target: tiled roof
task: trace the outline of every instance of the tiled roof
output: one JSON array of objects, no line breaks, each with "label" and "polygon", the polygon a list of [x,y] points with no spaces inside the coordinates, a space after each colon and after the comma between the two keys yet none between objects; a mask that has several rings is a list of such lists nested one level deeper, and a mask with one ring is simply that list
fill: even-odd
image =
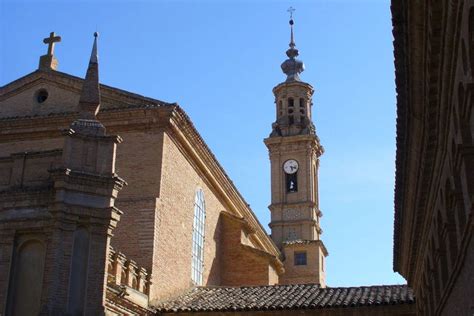
[{"label": "tiled roof", "polygon": [[315,284],[300,284],[294,285],[257,286],[249,287],[198,287],[185,294],[156,306],[158,312],[205,312],[259,310],[279,310],[312,309],[367,306],[405,304],[414,304],[414,298],[412,290],[405,285],[373,286],[353,287],[321,288]]}]

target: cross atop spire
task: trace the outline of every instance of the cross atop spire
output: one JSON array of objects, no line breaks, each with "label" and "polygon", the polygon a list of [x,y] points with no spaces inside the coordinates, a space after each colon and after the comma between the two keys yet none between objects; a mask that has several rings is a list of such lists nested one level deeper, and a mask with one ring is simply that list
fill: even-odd
[{"label": "cross atop spire", "polygon": [[289,46],[292,48],[296,47],[295,46],[294,39],[293,27],[294,23],[293,18],[293,12],[296,10],[292,7],[291,7],[287,10],[290,14],[290,18],[289,22],[291,31],[291,37]]},{"label": "cross atop spire", "polygon": [[293,14],[293,13],[296,9],[291,6],[290,6],[287,11],[288,12],[290,13],[290,20],[292,20]]},{"label": "cross atop spire", "polygon": [[293,58],[297,56],[298,56],[298,51],[299,50],[295,49],[294,34],[293,27],[294,25],[293,14],[295,10],[293,7],[291,7],[287,10],[290,14],[290,18],[289,22],[290,28],[290,42],[289,44],[290,48],[287,52],[288,57]]},{"label": "cross atop spire", "polygon": [[48,44],[48,49],[46,54],[40,57],[39,68],[39,69],[44,70],[56,70],[57,68],[58,62],[54,55],[54,51],[55,43],[61,42],[61,37],[56,35],[55,32],[51,32],[49,36],[49,37],[43,39],[43,43]]},{"label": "cross atop spire", "polygon": [[287,76],[287,81],[299,81],[299,75],[304,69],[304,65],[302,61],[295,59],[299,54],[298,50],[296,47],[294,40],[294,29],[293,31],[294,25],[293,14],[295,10],[292,6],[287,10],[290,14],[290,18],[289,22],[290,28],[290,39],[289,48],[286,52],[286,54],[289,58],[281,65],[282,70]]}]

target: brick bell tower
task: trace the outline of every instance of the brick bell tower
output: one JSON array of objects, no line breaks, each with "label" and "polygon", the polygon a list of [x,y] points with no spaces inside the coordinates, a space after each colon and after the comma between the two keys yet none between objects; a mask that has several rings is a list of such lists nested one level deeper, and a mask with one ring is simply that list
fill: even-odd
[{"label": "brick bell tower", "polygon": [[319,208],[318,187],[318,178],[319,158],[324,150],[316,134],[314,125],[312,121],[312,97],[314,90],[311,85],[300,80],[299,74],[304,70],[304,63],[297,59],[298,51],[295,47],[293,32],[292,8],[290,8],[290,23],[291,34],[290,47],[286,52],[288,59],[282,63],[281,68],[287,76],[286,81],[279,84],[273,89],[276,107],[276,120],[272,125],[272,133],[264,141],[269,150],[271,165],[271,204],[269,208],[271,212],[271,237],[284,255],[285,273],[280,279],[280,283],[284,284],[307,283],[316,283],[325,286],[325,257],[329,254],[320,238],[322,232],[320,225],[320,218],[322,214]]}]

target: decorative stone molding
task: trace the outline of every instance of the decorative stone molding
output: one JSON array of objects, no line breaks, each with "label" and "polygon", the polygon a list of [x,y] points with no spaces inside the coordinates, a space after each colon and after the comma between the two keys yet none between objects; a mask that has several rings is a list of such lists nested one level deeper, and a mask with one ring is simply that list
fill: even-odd
[{"label": "decorative stone molding", "polygon": [[115,251],[111,246],[109,252],[108,266],[107,270],[108,276],[108,283],[111,284],[127,286],[146,295],[149,295],[150,283],[151,285],[150,278],[151,276],[146,269],[140,266],[133,260],[126,257],[123,253]]}]

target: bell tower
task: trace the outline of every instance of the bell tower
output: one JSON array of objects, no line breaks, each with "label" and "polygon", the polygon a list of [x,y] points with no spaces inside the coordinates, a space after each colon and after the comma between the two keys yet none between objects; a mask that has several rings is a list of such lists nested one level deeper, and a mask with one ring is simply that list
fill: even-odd
[{"label": "bell tower", "polygon": [[304,63],[296,58],[299,54],[295,46],[293,30],[294,23],[292,15],[294,9],[290,8],[290,23],[291,36],[289,48],[286,52],[288,58],[282,63],[281,68],[287,77],[285,81],[274,87],[273,92],[275,97],[276,111],[276,119],[272,126],[272,133],[264,141],[269,150],[271,166],[271,203],[269,207],[271,214],[271,237],[284,255],[285,273],[280,279],[280,283],[286,284],[305,283],[315,283],[325,286],[325,259],[328,254],[321,238],[320,218],[322,214],[319,208],[318,187],[318,179],[319,157],[325,152],[316,134],[314,125],[312,121],[312,97],[314,90],[310,84],[301,81],[299,75],[304,69]]}]

